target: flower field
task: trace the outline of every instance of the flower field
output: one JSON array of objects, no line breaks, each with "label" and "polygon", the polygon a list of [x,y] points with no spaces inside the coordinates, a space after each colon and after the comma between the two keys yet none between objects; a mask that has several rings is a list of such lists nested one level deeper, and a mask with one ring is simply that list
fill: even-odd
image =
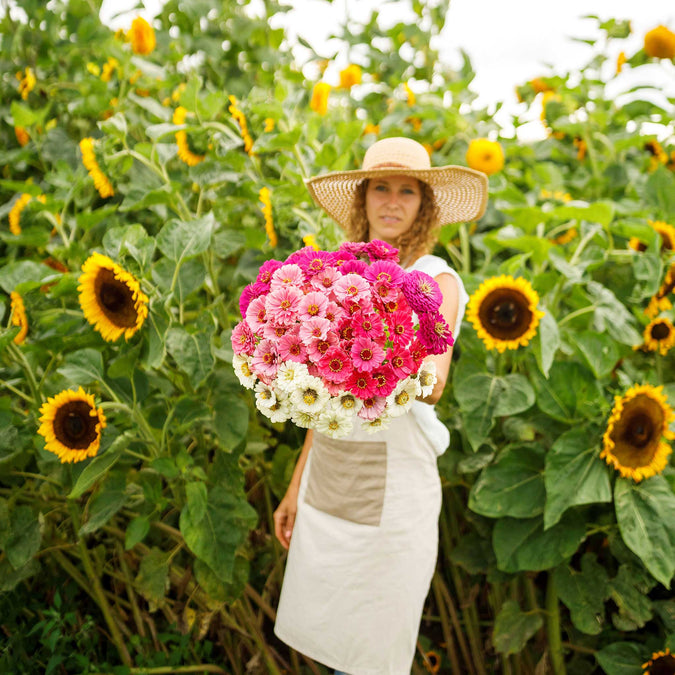
[{"label": "flower field", "polygon": [[34,673],[327,673],[325,668],[291,651],[271,633],[286,554],[273,536],[272,512],[284,492],[302,443],[302,429],[256,410],[256,396],[239,383],[231,337],[241,317],[239,298],[268,260],[283,261],[304,245],[334,251],[341,245],[341,230],[314,206],[302,180],[326,171],[359,167],[365,149],[378,138],[404,134],[426,145],[434,165],[467,165],[489,174],[491,200],[481,221],[442,226],[437,252],[460,272],[471,298],[438,414],[451,431],[451,447],[438,461],[444,488],[438,565],[421,626],[414,673],[633,675],[675,673],[675,478],[671,449],[674,436],[675,150],[672,109],[660,106],[647,86],[625,97],[608,96],[606,87],[622,70],[656,66],[674,74],[675,34],[662,25],[647,33],[641,50],[609,58],[631,31],[628,21],[597,19],[587,66],[567,76],[543,74],[517,88],[523,105],[539,111],[548,136],[531,144],[505,137],[468,87],[474,75],[468,55],[458,71],[442,64],[428,42],[442,29],[448,2],[411,2],[420,21],[381,29],[375,18],[340,35],[354,62],[339,73],[315,53],[303,69],[293,60],[282,29],[270,29],[267,20],[285,6],[266,0],[254,12],[248,3],[169,0],[152,25],[139,18],[115,33],[97,19],[98,0],[20,0],[0,21],[0,478],[0,671]]}]

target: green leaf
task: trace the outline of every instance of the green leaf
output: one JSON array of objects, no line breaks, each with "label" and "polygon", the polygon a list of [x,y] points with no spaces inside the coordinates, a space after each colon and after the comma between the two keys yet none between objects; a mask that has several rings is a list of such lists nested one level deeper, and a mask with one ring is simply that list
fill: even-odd
[{"label": "green leaf", "polygon": [[565,511],[572,506],[600,502],[610,502],[612,498],[608,467],[599,457],[598,438],[593,442],[593,435],[585,428],[575,428],[565,433],[558,438],[546,456],[546,470],[544,474],[546,489],[546,504],[544,517],[545,529],[549,528],[557,523]]},{"label": "green leaf", "polygon": [[138,516],[130,521],[126,529],[125,536],[125,550],[131,550],[134,546],[142,541],[148,533],[150,529],[150,522],[148,516]]},{"label": "green leaf", "polygon": [[224,450],[231,451],[246,438],[248,430],[250,413],[249,408],[245,401],[237,395],[227,394],[216,397],[213,402],[214,412],[214,428]]},{"label": "green leaf", "polygon": [[113,137],[121,141],[127,136],[128,132],[127,122],[125,116],[120,112],[114,114],[105,120],[98,122],[98,126],[105,134]]},{"label": "green leaf", "polygon": [[9,509],[9,529],[4,538],[4,550],[8,560],[14,570],[18,570],[28,563],[39,550],[42,538],[40,525],[41,515],[36,516],[30,506],[16,506]]},{"label": "green leaf", "polygon": [[464,568],[468,573],[473,575],[482,574],[487,574],[490,568],[494,568],[496,561],[490,540],[481,536],[477,532],[470,531],[463,535],[458,542],[453,548],[450,555],[451,560],[456,564]]},{"label": "green leaf", "polygon": [[88,505],[88,518],[79,531],[79,536],[93,533],[108,522],[124,505],[128,499],[126,492],[126,482],[125,475],[121,473],[113,473],[108,475],[104,482],[99,489],[90,499]]},{"label": "green leaf", "polygon": [[169,320],[167,315],[160,309],[154,307],[149,313],[145,323],[143,350],[143,363],[148,368],[158,368],[163,363],[166,353],[165,335],[169,326]]},{"label": "green leaf", "polygon": [[495,620],[493,635],[493,641],[496,651],[506,655],[520,653],[527,642],[543,625],[543,620],[541,614],[536,612],[522,612],[517,601],[508,600],[503,603]]},{"label": "green leaf", "polygon": [[601,379],[610,374],[616,365],[620,356],[619,349],[616,342],[606,334],[588,331],[572,334],[570,337],[576,344],[587,363],[597,378]]},{"label": "green leaf", "polygon": [[554,316],[551,312],[542,307],[540,308],[545,312],[540,321],[537,332],[531,342],[538,366],[543,375],[547,377],[553,363],[554,357],[561,343],[558,326]]},{"label": "green leaf", "polygon": [[151,610],[163,605],[165,599],[165,595],[169,585],[169,568],[171,557],[171,553],[166,553],[153,546],[150,552],[142,556],[139,573],[135,580],[135,585],[140,594],[150,602]]},{"label": "green leaf", "polygon": [[596,660],[600,666],[607,675],[643,675],[644,671],[641,665],[646,660],[644,646],[639,644],[628,642],[616,642],[604,647],[595,653]]},{"label": "green leaf", "polygon": [[203,588],[210,598],[218,602],[231,602],[240,597],[243,593],[249,578],[249,571],[250,565],[248,560],[242,555],[236,555],[234,560],[233,575],[232,583],[221,582],[208,565],[207,565],[197,558],[194,562],[193,568],[197,582],[201,588]]},{"label": "green leaf", "polygon": [[661,216],[665,219],[669,219],[675,212],[675,178],[672,173],[663,167],[658,167],[657,170],[651,173],[645,184],[644,196],[649,204],[657,207],[661,212]]},{"label": "green leaf", "polygon": [[601,632],[605,621],[605,612],[604,603],[609,597],[611,592],[608,576],[603,566],[599,564],[593,554],[587,553],[581,557],[581,572],[567,566],[562,566],[557,568],[554,573],[555,585],[559,597],[569,610],[572,622],[577,629],[589,635],[596,635]]},{"label": "green leaf", "polygon": [[248,531],[257,521],[257,513],[246,501],[244,497],[234,494],[225,486],[218,485],[212,488],[208,495],[207,508],[202,518],[196,520],[188,506],[184,507],[180,516],[180,529],[188,546],[195,555],[210,567],[219,580],[232,583],[236,548],[244,541]]},{"label": "green leaf", "polygon": [[632,565],[625,564],[620,567],[617,576],[610,581],[611,591],[611,597],[619,611],[612,614],[613,625],[619,630],[626,631],[632,631],[640,629],[651,619],[653,614],[650,600],[648,593],[654,583],[651,577],[641,570],[637,569]]},{"label": "green leaf", "polygon": [[49,106],[36,110],[34,110],[27,106],[16,101],[12,101],[10,108],[14,126],[17,127],[27,127],[44,124],[44,121],[49,110]]},{"label": "green leaf", "polygon": [[511,518],[502,518],[496,522],[493,532],[493,544],[499,569],[506,572],[537,571],[553,568],[569,559],[575,552],[578,546],[585,537],[585,524],[582,519],[574,515],[568,515],[552,528],[544,530],[543,519],[539,517],[523,520]]},{"label": "green leaf", "polygon": [[594,315],[594,328],[598,333],[608,332],[617,342],[631,346],[642,342],[642,336],[634,327],[635,320],[633,316],[609,289],[596,282],[588,282],[586,286],[591,299],[596,308]]},{"label": "green leaf", "polygon": [[161,252],[175,262],[181,261],[207,251],[211,241],[211,237],[216,226],[215,217],[211,211],[206,216],[188,222],[176,220],[169,221],[160,231],[157,236],[157,245]]},{"label": "green leaf", "polygon": [[166,335],[166,347],[178,365],[188,376],[192,385],[196,389],[210,373],[214,363],[214,358],[211,352],[211,344],[210,335],[204,332],[196,333],[189,333],[182,327],[170,328]]},{"label": "green leaf", "polygon": [[574,219],[579,221],[583,220],[594,223],[599,223],[606,227],[611,223],[614,215],[614,204],[611,202],[596,202],[588,205],[566,205],[555,208],[551,213],[551,217],[563,220],[567,220]]},{"label": "green leaf", "polygon": [[186,507],[188,510],[192,521],[197,522],[201,521],[206,514],[208,497],[206,484],[201,481],[192,481],[185,484],[186,498]]},{"label": "green leaf", "polygon": [[37,288],[50,281],[57,280],[62,274],[44,265],[28,260],[22,260],[15,262],[11,262],[0,269],[0,287],[8,294],[16,290],[21,293]]},{"label": "green leaf", "polygon": [[103,365],[101,352],[94,349],[87,348],[72,353],[66,356],[64,364],[57,369],[60,374],[74,385],[84,385],[104,381]]},{"label": "green leaf", "polygon": [[469,508],[475,512],[488,517],[499,518],[506,516],[518,518],[527,518],[543,512],[545,495],[543,473],[543,454],[536,448],[516,447],[502,451],[494,463],[485,468],[471,490],[469,498]]},{"label": "green leaf", "polygon": [[651,574],[664,586],[669,587],[675,570],[675,520],[672,516],[675,512],[675,495],[665,479],[658,475],[637,483],[625,478],[617,478],[614,494],[617,522],[624,542],[642,561]]}]

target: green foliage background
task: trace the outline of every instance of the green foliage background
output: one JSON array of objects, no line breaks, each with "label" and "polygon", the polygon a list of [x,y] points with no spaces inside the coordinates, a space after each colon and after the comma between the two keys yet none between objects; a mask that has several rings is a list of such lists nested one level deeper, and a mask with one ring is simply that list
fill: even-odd
[{"label": "green foliage background", "polygon": [[[439,61],[428,40],[442,29],[448,2],[411,1],[419,22],[380,29],[377,14],[339,34],[364,70],[363,86],[332,91],[326,116],[309,109],[312,86],[290,56],[282,29],[270,30],[267,17],[285,10],[277,1],[264,0],[264,16],[254,16],[246,2],[169,1],[154,22],[158,48],[140,57],[98,20],[98,0],[20,0],[28,21],[0,21],[0,283],[5,326],[0,333],[0,625],[6,637],[0,656],[3,671],[32,662],[24,672],[194,672],[325,672],[325,668],[291,652],[274,637],[271,630],[285,556],[273,537],[272,512],[284,492],[302,440],[300,430],[263,419],[232,373],[229,333],[239,319],[238,296],[266,258],[286,258],[311,233],[322,249],[336,247],[341,233],[311,202],[302,179],[324,171],[356,167],[375,135],[364,134],[365,124],[379,124],[379,135],[408,135],[432,146],[432,164],[462,164],[470,140],[500,133],[487,110],[472,108],[471,62],[454,72]],[[499,137],[507,158],[504,170],[492,176],[490,208],[478,223],[444,227],[438,251],[460,271],[471,294],[484,279],[505,273],[530,279],[547,314],[530,346],[499,356],[487,350],[467,323],[461,335],[451,384],[438,408],[454,439],[439,463],[444,489],[439,562],[423,620],[415,672],[433,668],[425,655],[433,651],[444,672],[519,673],[637,674],[652,652],[675,646],[675,605],[670,588],[675,568],[674,469],[638,484],[620,477],[598,457],[613,399],[635,383],[663,384],[670,401],[675,401],[673,357],[635,350],[647,321],[643,311],[672,261],[647,220],[675,221],[675,175],[671,163],[655,162],[638,130],[643,122],[672,123],[669,112],[640,96],[620,107],[605,94],[608,43],[628,36],[626,22],[599,20],[588,66],[572,77],[542,77],[558,96],[545,106],[549,138],[530,144]],[[138,278],[151,303],[148,321],[128,342],[106,343],[84,319],[77,300],[79,268],[93,250],[105,253]],[[37,434],[39,407],[49,396],[78,385],[95,394],[109,421],[96,459],[62,466]],[[78,142],[93,135],[99,164],[114,186],[115,196],[102,200],[82,164]],[[177,156],[172,110],[179,104],[187,109],[189,139],[206,160],[189,169]],[[25,344],[12,344],[18,329],[9,326],[9,294],[22,293],[30,327]],[[270,188],[278,246],[270,247],[258,198],[261,187]],[[254,142],[252,156],[245,153],[239,126],[230,113],[228,96],[236,96]],[[7,215],[23,192],[36,196],[21,213],[21,235],[9,233]],[[22,100],[15,74],[28,66],[36,73],[36,87]],[[106,83],[86,66],[102,66],[110,56],[120,64]],[[424,89],[409,106],[403,85],[412,79]],[[523,84],[518,93],[529,104],[540,105],[533,84]],[[649,244],[639,255],[626,247],[633,235]],[[14,134],[17,126],[26,128],[31,140],[22,147]],[[640,50],[625,66],[638,68],[649,59]],[[48,257],[63,264],[67,273],[43,264]],[[556,238],[574,227],[577,234],[564,244]]]}]

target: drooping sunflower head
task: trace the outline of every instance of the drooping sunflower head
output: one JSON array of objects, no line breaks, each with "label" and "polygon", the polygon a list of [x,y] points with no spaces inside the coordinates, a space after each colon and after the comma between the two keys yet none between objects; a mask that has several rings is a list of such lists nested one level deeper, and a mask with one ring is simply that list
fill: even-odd
[{"label": "drooping sunflower head", "polygon": [[470,299],[467,310],[467,319],[471,322],[488,349],[497,349],[500,354],[507,349],[516,349],[521,346],[526,346],[535,334],[540,320],[545,313],[537,308],[539,297],[527,280],[521,277],[515,279],[511,276],[503,275],[484,281]]},{"label": "drooping sunflower head", "polygon": [[106,426],[106,419],[102,411],[96,407],[93,395],[87,393],[80,387],[77,391],[65,390],[50,398],[40,408],[41,418],[38,433],[45,438],[45,449],[57,455],[62,463],[78,462],[96,455],[99,449],[102,429]]},{"label": "drooping sunflower head", "polygon": [[85,262],[82,267],[83,272],[79,279],[79,300],[86,320],[108,341],[115,341],[123,335],[127,340],[140,329],[148,313],[148,297],[141,291],[139,283],[134,276],[127,272],[108,257],[95,252]]},{"label": "drooping sunflower head", "polygon": [[665,355],[675,344],[675,328],[669,319],[663,317],[651,321],[646,327],[643,334],[644,344],[642,348],[648,351],[658,351],[661,355]]},{"label": "drooping sunflower head", "polygon": [[623,476],[638,482],[662,472],[666,466],[672,449],[664,439],[671,440],[675,435],[669,429],[670,422],[675,418],[675,414],[668,404],[662,388],[649,385],[634,385],[622,396],[616,396],[614,406],[603,439],[603,448],[599,456]]},{"label": "drooping sunflower head", "polygon": [[24,303],[20,294],[13,291],[10,295],[11,319],[11,325],[21,328],[13,340],[15,344],[22,344],[25,340],[28,330],[28,322]]},{"label": "drooping sunflower head", "polygon": [[642,664],[643,671],[643,675],[671,675],[675,674],[675,657],[670,651],[668,647],[664,651],[654,652],[651,657],[646,663]]}]

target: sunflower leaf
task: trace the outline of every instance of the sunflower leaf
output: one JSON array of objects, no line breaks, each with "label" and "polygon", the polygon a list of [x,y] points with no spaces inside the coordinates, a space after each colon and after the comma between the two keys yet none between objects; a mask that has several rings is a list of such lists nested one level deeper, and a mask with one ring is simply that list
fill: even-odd
[{"label": "sunflower leaf", "polygon": [[645,659],[645,654],[644,647],[636,643],[626,642],[615,642],[601,649],[594,654],[600,666],[607,675],[642,675],[644,671],[641,665]]},{"label": "sunflower leaf", "polygon": [[4,538],[3,548],[9,562],[14,570],[18,570],[28,563],[40,548],[42,536],[40,523],[41,515],[36,516],[30,506],[15,506],[9,508],[9,529]]},{"label": "sunflower leaf", "polygon": [[148,554],[142,556],[139,573],[135,580],[135,585],[138,590],[150,603],[151,610],[163,604],[169,581],[169,566],[171,558],[171,553],[162,551],[153,547]]},{"label": "sunflower leaf", "polygon": [[126,478],[124,473],[114,472],[107,476],[100,488],[90,499],[88,503],[88,519],[79,529],[79,536],[93,533],[108,522],[124,505],[128,499],[126,492]]},{"label": "sunflower leaf", "polygon": [[537,332],[532,340],[532,345],[534,353],[539,369],[545,377],[548,377],[553,361],[555,355],[560,345],[560,338],[558,326],[552,312],[541,307],[545,312],[543,317],[541,318]]},{"label": "sunflower leaf", "polygon": [[160,251],[172,260],[179,263],[186,259],[207,251],[210,245],[211,237],[216,225],[214,214],[210,212],[206,216],[188,222],[177,220],[170,220],[158,233],[156,241]]},{"label": "sunflower leaf", "polygon": [[630,564],[623,564],[619,569],[618,574],[610,581],[611,597],[619,611],[612,613],[612,622],[617,630],[632,631],[642,628],[651,619],[653,614],[651,602],[648,593],[655,584],[651,576],[643,569]]},{"label": "sunflower leaf", "polygon": [[586,331],[579,333],[574,333],[569,336],[575,343],[587,363],[597,378],[601,379],[609,375],[616,365],[620,355],[619,349],[615,340],[603,333],[599,334],[591,331]]},{"label": "sunflower leaf", "polygon": [[211,342],[210,335],[204,332],[194,333],[188,333],[183,327],[173,327],[166,333],[166,345],[169,352],[176,361],[178,365],[188,376],[192,385],[196,389],[210,373],[214,363],[214,358],[211,352]]},{"label": "sunflower leaf", "polygon": [[497,651],[506,655],[520,653],[527,642],[543,625],[543,620],[541,614],[521,611],[519,604],[513,600],[508,600],[503,603],[495,620],[493,636],[493,642]]},{"label": "sunflower leaf", "polygon": [[668,588],[675,571],[675,521],[672,516],[675,511],[675,495],[666,480],[661,476],[655,476],[636,484],[631,479],[617,478],[614,494],[617,522],[624,542],[642,561],[649,571],[659,582]]},{"label": "sunflower leaf", "polygon": [[73,384],[80,385],[88,384],[104,380],[103,365],[102,356],[100,352],[92,348],[86,348],[72,353],[67,356],[63,365],[58,370],[59,373]]},{"label": "sunflower leaf", "polygon": [[593,438],[588,429],[583,427],[570,430],[558,438],[546,456],[545,484],[546,488],[546,503],[544,521],[546,530],[556,524],[567,509],[576,505],[612,501],[611,489],[607,467],[599,458],[597,444],[588,440]]}]

